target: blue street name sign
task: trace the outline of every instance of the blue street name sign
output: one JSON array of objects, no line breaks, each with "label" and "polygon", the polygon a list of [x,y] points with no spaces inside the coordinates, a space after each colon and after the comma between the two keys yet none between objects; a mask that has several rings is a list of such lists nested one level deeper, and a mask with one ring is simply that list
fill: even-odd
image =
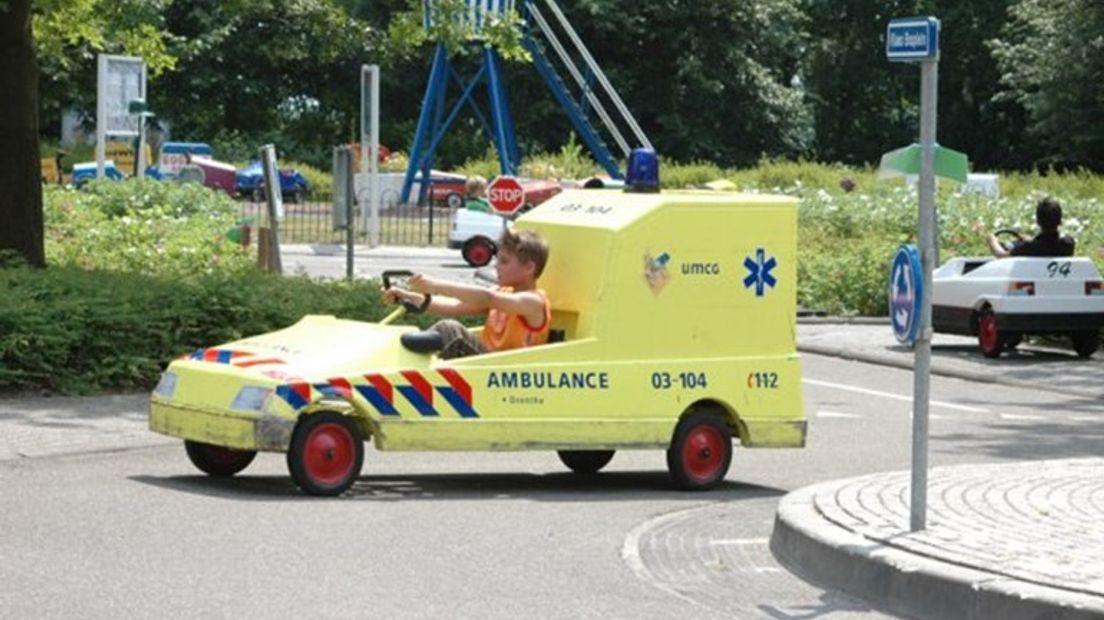
[{"label": "blue street name sign", "polygon": [[939,39],[940,21],[934,17],[912,17],[891,20],[887,26],[886,39],[886,56],[889,61],[898,61],[938,60],[939,52]]},{"label": "blue street name sign", "polygon": [[897,252],[892,262],[888,292],[890,317],[895,337],[900,342],[911,346],[915,341],[918,334],[920,319],[923,283],[920,254],[915,245],[905,244]]}]

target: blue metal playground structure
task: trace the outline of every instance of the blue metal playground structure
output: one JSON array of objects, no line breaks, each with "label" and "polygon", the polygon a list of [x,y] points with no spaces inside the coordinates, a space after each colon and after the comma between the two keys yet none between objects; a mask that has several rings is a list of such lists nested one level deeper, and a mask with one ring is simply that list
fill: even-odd
[{"label": "blue metal playground structure", "polygon": [[[579,136],[611,178],[624,179],[620,166],[590,117],[592,111],[626,159],[635,147],[653,148],[647,138],[560,8],[554,0],[466,0],[466,18],[478,31],[487,15],[503,15],[518,9],[525,23],[522,44],[530,53],[536,70],[566,113]],[[465,104],[471,107],[496,148],[502,175],[516,175],[521,162],[500,56],[492,47],[484,48],[475,74],[465,81],[452,62],[444,45],[437,44],[401,194],[401,202],[408,203],[416,176],[428,180],[437,148]],[[490,124],[472,96],[480,85],[486,86],[490,109]],[[553,58],[566,70],[579,90],[577,97],[560,76]],[[461,95],[446,111],[446,103],[450,82],[460,87]],[[565,46],[538,4],[548,11],[567,38],[570,46]],[[614,120],[618,116],[634,140],[631,145]],[[429,184],[419,183],[419,203],[424,203]],[[616,112],[612,117],[600,99],[604,93]],[[431,0],[425,0],[426,28],[429,24]],[[584,65],[582,72],[576,58]],[[600,89],[592,88],[596,80]]]}]

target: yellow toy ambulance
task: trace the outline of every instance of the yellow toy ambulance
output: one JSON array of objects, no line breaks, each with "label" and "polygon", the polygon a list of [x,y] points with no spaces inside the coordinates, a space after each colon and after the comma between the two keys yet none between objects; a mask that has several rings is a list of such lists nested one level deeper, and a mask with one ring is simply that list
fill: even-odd
[{"label": "yellow toy ambulance", "polygon": [[151,397],[150,429],[183,440],[196,467],[213,476],[231,476],[246,467],[258,451],[285,452],[292,480],[308,494],[337,495],[348,489],[360,475],[366,440],[382,451],[556,451],[568,469],[592,474],[606,465],[618,449],[664,449],[674,484],[688,490],[712,488],[725,477],[731,461],[733,437],[746,447],[803,447],[806,434],[799,359],[795,351],[796,277],[796,199],[780,196],[687,191],[654,193],[579,190],[562,193],[517,219],[514,226],[537,230],[549,241],[550,258],[539,283],[552,303],[552,342],[541,346],[449,360],[403,346],[403,335],[417,330],[413,327],[309,315],[288,328],[202,350],[171,363]]}]

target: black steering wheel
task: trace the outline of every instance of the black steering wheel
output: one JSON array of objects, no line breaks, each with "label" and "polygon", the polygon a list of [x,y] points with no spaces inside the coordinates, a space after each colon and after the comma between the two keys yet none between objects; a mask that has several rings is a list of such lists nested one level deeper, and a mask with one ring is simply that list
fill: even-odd
[{"label": "black steering wheel", "polygon": [[[993,235],[998,238],[998,242],[1006,251],[1010,251],[1014,247],[1015,243],[1022,240],[1022,236],[1020,230],[1016,228],[1001,228],[993,232]],[[999,239],[1004,236],[1012,237],[1008,242]]]},{"label": "black steering wheel", "polygon": [[[382,273],[382,281],[385,290],[392,288],[391,278],[404,279],[412,277],[414,272],[407,270],[387,270]],[[421,305],[415,304],[406,300],[400,300],[399,303],[405,308],[408,313],[415,314],[419,314],[424,313],[431,303],[431,294],[424,294],[424,300]]]}]

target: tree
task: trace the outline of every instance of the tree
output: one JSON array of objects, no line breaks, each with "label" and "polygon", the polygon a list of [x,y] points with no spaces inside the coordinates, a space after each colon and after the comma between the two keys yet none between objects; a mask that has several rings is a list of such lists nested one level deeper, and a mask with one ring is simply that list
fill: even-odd
[{"label": "tree", "polygon": [[796,156],[809,153],[813,140],[813,124],[809,106],[797,77],[802,56],[809,45],[806,20],[797,0],[671,0],[664,2],[639,2],[635,0],[573,0],[563,8],[656,147],[673,160],[708,159],[725,165],[754,163],[765,153],[780,156]]},{"label": "tree", "polygon": [[38,70],[32,34],[31,0],[8,0],[0,6],[0,75],[5,75],[10,87],[0,99],[0,144],[5,145],[0,151],[0,252],[13,252],[34,266],[43,267],[45,263],[43,240],[42,191],[39,159],[38,126]]},{"label": "tree", "polygon": [[1009,10],[1009,20],[998,39],[991,42],[1001,77],[1001,99],[1021,104],[1028,113],[1027,131],[1037,140],[1044,151],[1039,163],[1063,166],[1086,166],[1098,170],[1104,169],[1104,36],[1104,6],[1098,0],[1069,0],[1062,2],[1049,2],[1041,0],[1019,0]]},{"label": "tree", "polygon": [[816,133],[816,152],[819,159],[859,164],[877,160],[882,152],[915,140],[918,115],[916,100],[919,89],[918,71],[886,62],[884,47],[884,35],[888,19],[898,15],[919,14],[912,0],[873,2],[866,0],[805,0],[805,9],[809,17],[811,42],[804,62],[802,75],[814,106]]},{"label": "tree", "polygon": [[[332,145],[347,140],[349,124],[359,105],[359,73],[361,63],[378,55],[377,46],[383,35],[365,23],[352,18],[331,0],[270,0],[228,3],[217,0],[175,0],[165,13],[165,25],[172,38],[169,49],[178,59],[178,65],[151,85],[151,99],[160,116],[171,123],[176,137],[200,141],[237,142],[253,154],[260,138],[276,141],[281,150],[290,148],[301,158],[310,159],[304,151],[313,152],[313,159],[329,162]],[[219,153],[223,156],[240,157],[245,153]]]},{"label": "tree", "polygon": [[103,0],[0,0],[0,75],[7,76],[10,89],[0,100],[0,158],[0,193],[0,252],[13,252],[33,266],[44,267],[42,192],[39,156],[39,72],[36,46],[44,50],[43,58],[64,64],[66,47],[86,43],[96,50],[115,48],[121,51],[141,50],[153,70],[171,63],[171,59],[157,51],[163,49],[157,30],[138,18],[141,13],[127,8],[159,5],[158,0],[135,0],[109,3]]}]

